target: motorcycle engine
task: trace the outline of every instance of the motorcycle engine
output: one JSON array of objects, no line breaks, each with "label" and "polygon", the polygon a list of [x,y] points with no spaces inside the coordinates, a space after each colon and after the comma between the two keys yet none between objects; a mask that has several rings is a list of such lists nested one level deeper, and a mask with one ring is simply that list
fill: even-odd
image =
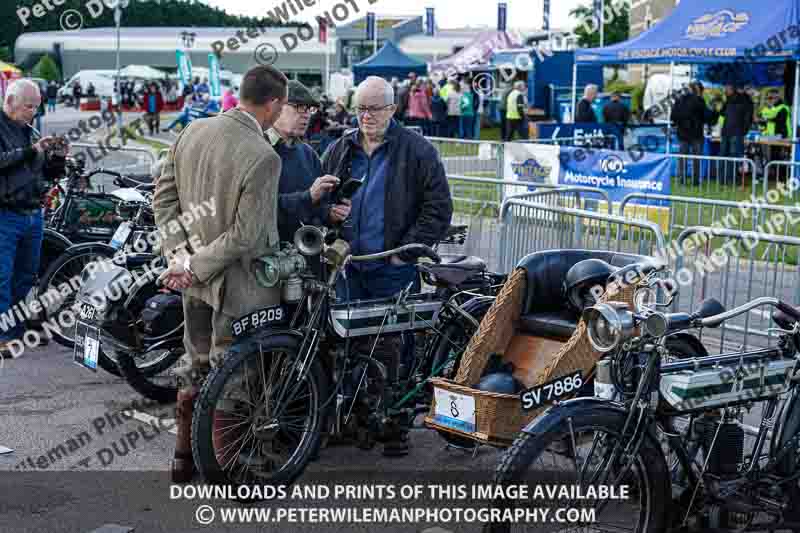
[{"label": "motorcycle engine", "polygon": [[744,441],[744,431],[735,419],[730,418],[722,419],[718,417],[708,418],[704,417],[696,422],[695,434],[700,440],[708,456],[707,472],[722,478],[729,478],[738,476],[738,466],[743,461]]}]

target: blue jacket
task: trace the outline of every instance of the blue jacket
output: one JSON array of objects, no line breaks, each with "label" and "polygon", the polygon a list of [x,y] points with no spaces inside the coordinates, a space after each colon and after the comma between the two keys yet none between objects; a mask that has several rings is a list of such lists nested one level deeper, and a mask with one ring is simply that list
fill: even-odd
[{"label": "blue jacket", "polygon": [[[453,210],[453,203],[444,167],[437,151],[429,141],[417,133],[401,126],[393,119],[385,135],[388,145],[388,171],[385,178],[385,206],[392,206],[385,210],[384,225],[384,249],[388,250],[405,244],[420,243],[432,246],[444,238],[451,221]],[[322,173],[334,175],[342,179],[350,177],[351,150],[354,144],[359,142],[359,130],[346,130],[342,137],[328,147],[322,158]],[[410,263],[416,259],[416,254],[402,254],[400,259]]]}]

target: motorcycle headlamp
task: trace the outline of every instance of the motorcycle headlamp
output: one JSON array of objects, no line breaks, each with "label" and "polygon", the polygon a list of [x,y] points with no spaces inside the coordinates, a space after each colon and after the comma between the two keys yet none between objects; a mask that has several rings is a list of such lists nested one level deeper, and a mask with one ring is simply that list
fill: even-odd
[{"label": "motorcycle headlamp", "polygon": [[620,302],[609,302],[595,305],[585,310],[582,317],[587,324],[587,332],[590,343],[598,352],[605,353],[614,350],[624,341],[632,337],[635,332],[635,326],[633,314],[628,308],[627,304]]}]

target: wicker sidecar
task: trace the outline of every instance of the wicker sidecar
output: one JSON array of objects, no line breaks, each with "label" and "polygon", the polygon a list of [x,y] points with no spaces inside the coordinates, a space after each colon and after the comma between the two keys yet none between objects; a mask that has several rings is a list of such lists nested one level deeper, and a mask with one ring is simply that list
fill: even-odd
[{"label": "wicker sidecar", "polygon": [[[545,406],[523,411],[520,395],[484,391],[473,388],[483,376],[491,355],[496,354],[514,365],[514,377],[525,387],[538,386],[560,377],[580,371],[584,385],[588,381],[600,356],[590,344],[578,312],[569,307],[562,289],[566,274],[576,263],[588,259],[600,259],[614,267],[645,274],[659,264],[650,257],[604,251],[578,250],[550,250],[531,254],[522,259],[511,273],[466,348],[454,380],[433,378],[434,400],[425,422],[426,426],[437,430],[451,442],[474,444],[479,443],[502,447],[508,446],[526,424],[542,412]],[[634,286],[629,284],[618,292],[608,291],[601,299],[632,303]]]}]

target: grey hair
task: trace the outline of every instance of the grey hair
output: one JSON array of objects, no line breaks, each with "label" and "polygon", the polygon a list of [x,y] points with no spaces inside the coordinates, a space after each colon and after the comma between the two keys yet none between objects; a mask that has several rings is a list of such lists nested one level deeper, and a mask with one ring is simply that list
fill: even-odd
[{"label": "grey hair", "polygon": [[394,104],[394,90],[390,83],[389,83],[383,78],[376,76],[369,76],[358,85],[356,92],[358,94],[365,90],[368,86],[379,85],[382,87],[384,94],[384,104],[389,105]]},{"label": "grey hair", "polygon": [[599,88],[596,84],[588,84],[585,88],[584,92],[584,96],[589,96],[587,95],[591,92],[597,92]]},{"label": "grey hair", "polygon": [[40,90],[37,83],[29,79],[23,78],[13,81],[8,87],[5,95],[4,104],[9,105],[11,97],[17,98],[24,92],[26,88],[31,88],[36,90],[37,94],[40,94]]},{"label": "grey hair", "polygon": [[525,82],[520,80],[519,80],[514,83],[514,88],[519,89],[521,89],[525,84]]}]

